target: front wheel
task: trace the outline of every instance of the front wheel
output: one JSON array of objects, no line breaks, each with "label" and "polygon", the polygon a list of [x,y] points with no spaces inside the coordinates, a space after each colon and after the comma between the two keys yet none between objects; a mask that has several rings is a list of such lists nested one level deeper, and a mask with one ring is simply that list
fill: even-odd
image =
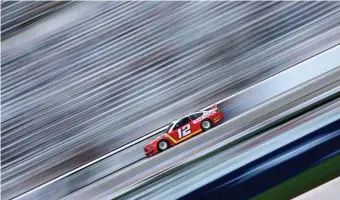
[{"label": "front wheel", "polygon": [[168,141],[164,140],[160,140],[158,143],[158,148],[160,152],[164,151],[169,148],[169,144]]},{"label": "front wheel", "polygon": [[202,120],[201,127],[203,130],[204,131],[206,131],[212,128],[213,126],[212,122],[209,120],[204,120],[203,122]]}]

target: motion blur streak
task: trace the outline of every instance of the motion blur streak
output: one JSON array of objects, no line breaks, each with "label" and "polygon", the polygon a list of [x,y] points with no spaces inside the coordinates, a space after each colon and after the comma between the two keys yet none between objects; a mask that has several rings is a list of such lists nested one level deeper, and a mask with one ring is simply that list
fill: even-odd
[{"label": "motion blur streak", "polygon": [[[340,42],[340,2],[78,2],[74,3],[28,2],[17,2],[1,1],[2,34],[5,46],[2,50],[1,86],[2,144],[2,199],[12,198],[128,143],[165,125],[173,119],[208,105],[277,73]],[[86,10],[86,6],[91,12],[84,12],[73,21],[59,22],[58,28],[37,37],[27,34],[40,33],[38,23],[50,24],[54,15],[65,14],[78,9]],[[21,36],[22,43],[10,39]]]}]

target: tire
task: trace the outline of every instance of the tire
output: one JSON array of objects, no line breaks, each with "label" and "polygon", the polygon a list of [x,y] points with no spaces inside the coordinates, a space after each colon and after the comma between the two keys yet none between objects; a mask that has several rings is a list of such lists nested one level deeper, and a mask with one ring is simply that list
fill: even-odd
[{"label": "tire", "polygon": [[206,131],[212,128],[213,127],[213,123],[211,121],[206,119],[207,120],[202,121],[201,126],[201,128],[204,130],[202,131]]},{"label": "tire", "polygon": [[160,140],[157,145],[159,152],[161,152],[167,150],[170,146],[168,141],[166,140]]}]

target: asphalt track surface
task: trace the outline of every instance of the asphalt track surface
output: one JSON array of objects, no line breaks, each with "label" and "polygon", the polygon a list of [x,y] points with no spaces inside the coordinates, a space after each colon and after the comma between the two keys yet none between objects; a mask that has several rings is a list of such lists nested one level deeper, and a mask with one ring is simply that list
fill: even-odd
[{"label": "asphalt track surface", "polygon": [[[181,116],[213,103],[285,69],[340,42],[340,15],[338,3],[312,3],[308,5],[293,2],[283,3],[271,3],[265,4],[259,3],[205,4],[183,3],[173,4],[169,3],[148,7],[152,12],[157,11],[155,16],[139,14],[132,15],[146,4],[140,3],[123,3],[99,5],[100,12],[95,12],[74,26],[37,40],[20,48],[2,52],[2,125],[2,197],[6,199],[16,196],[65,173],[95,158],[105,154],[154,130]],[[134,22],[124,37],[117,39],[127,24],[119,25],[129,18]],[[167,32],[168,28],[158,25],[175,20],[176,34]],[[148,23],[148,27],[139,34],[130,29],[137,28],[142,20]],[[177,8],[169,13],[158,11],[167,9],[170,4]],[[193,14],[194,20],[184,14],[189,11]],[[194,29],[200,25],[205,25],[201,32]],[[153,38],[143,43],[138,43],[142,38]],[[86,150],[96,155],[85,154],[88,158],[83,159]],[[124,160],[120,168],[128,162]],[[146,48],[149,44],[154,48]],[[182,19],[176,21],[174,17]],[[112,54],[117,56],[114,60]]]},{"label": "asphalt track surface", "polygon": [[336,73],[332,73],[306,87],[284,96],[271,102],[266,105],[245,114],[232,120],[228,121],[221,125],[188,141],[150,159],[147,159],[102,179],[67,196],[63,199],[75,199],[79,198],[100,199],[105,199],[109,195],[113,195],[128,189],[136,184],[167,170],[172,166],[184,162],[204,150],[220,142],[231,138],[241,132],[248,130],[261,123],[287,110],[331,89],[339,86],[339,71]]},{"label": "asphalt track surface", "polygon": [[[176,199],[187,192],[191,192],[199,187],[199,191],[187,195],[179,199],[217,199],[223,194],[232,199],[249,199],[264,190],[269,188],[279,182],[278,179],[285,180],[285,178],[291,177],[295,174],[316,162],[338,153],[338,144],[340,137],[339,125],[340,119],[340,104],[339,100],[321,111],[315,112],[313,111],[306,116],[293,120],[284,125],[266,133],[256,138],[227,151],[222,152],[201,162],[187,166],[184,170],[180,170],[159,180],[140,188],[134,195],[129,195],[129,198],[138,199]],[[300,162],[306,161],[305,165],[296,163],[299,169],[293,170],[288,168],[294,168],[294,157],[300,157]],[[204,185],[217,178],[222,178],[207,186]],[[281,175],[268,172],[274,170]],[[200,195],[203,189],[205,195]],[[290,166],[286,163],[290,161]],[[263,180],[264,184],[259,184]]]},{"label": "asphalt track surface", "polygon": [[[328,108],[328,113],[322,115],[327,116],[332,120],[322,118],[320,113],[316,114],[312,120],[301,124],[296,122],[291,126],[298,125],[291,130],[288,126],[283,126],[285,132],[281,137],[273,139],[271,143],[281,144],[276,146],[264,143],[261,147],[268,146],[265,151],[267,154],[263,155],[263,152],[259,152],[261,156],[247,154],[248,157],[257,158],[237,169],[233,169],[218,179],[203,186],[206,180],[199,183],[201,187],[177,200],[206,199],[219,199],[220,196],[226,196],[232,199],[250,199],[256,197],[262,200],[273,199],[282,200],[294,198],[294,188],[295,194],[299,193],[299,189],[309,190],[308,184],[315,184],[316,180],[333,178],[339,175],[340,166],[333,161],[340,157],[339,145],[340,141],[340,126],[339,103],[337,108],[332,108],[338,110],[338,114]],[[316,164],[327,165],[331,165],[328,169],[300,179],[299,183],[292,183],[291,179],[299,177],[320,166]],[[280,191],[272,192],[272,197],[260,193],[272,188],[275,190],[277,185],[281,183],[285,184],[286,192],[284,189]],[[337,118],[332,117],[331,113],[337,115]],[[256,147],[252,150],[258,152]],[[287,144],[282,146],[282,141]],[[182,188],[177,184],[176,188]],[[281,131],[276,130],[273,134]],[[284,182],[288,180],[289,184]],[[299,134],[299,138],[295,137]],[[216,173],[212,176],[216,177]],[[172,191],[165,191],[169,193]]]}]

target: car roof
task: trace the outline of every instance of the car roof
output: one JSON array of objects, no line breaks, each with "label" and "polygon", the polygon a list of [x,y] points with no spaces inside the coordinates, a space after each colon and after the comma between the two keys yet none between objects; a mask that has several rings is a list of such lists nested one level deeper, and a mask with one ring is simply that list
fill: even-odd
[{"label": "car roof", "polygon": [[170,125],[172,123],[176,123],[181,119],[186,118],[184,117],[189,117],[190,115],[206,112],[204,111],[196,111],[198,112],[189,113],[191,114],[178,118],[178,119],[171,122]]},{"label": "car roof", "polygon": [[196,111],[198,112],[194,112],[190,114],[180,118],[178,119],[181,119],[185,117],[189,117],[189,116],[194,114],[203,113],[205,111]]}]

